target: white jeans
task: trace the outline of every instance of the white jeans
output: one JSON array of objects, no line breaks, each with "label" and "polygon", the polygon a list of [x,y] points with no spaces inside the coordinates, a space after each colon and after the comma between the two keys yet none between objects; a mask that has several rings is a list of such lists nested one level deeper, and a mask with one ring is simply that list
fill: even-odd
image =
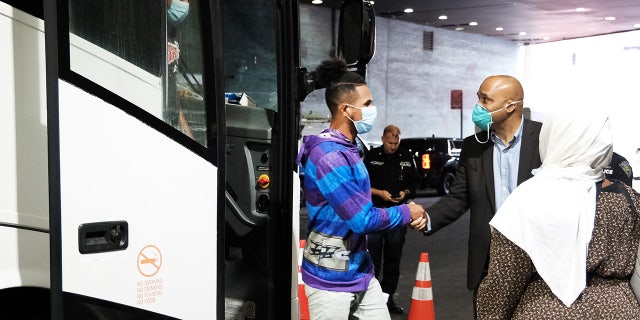
[{"label": "white jeans", "polygon": [[377,279],[373,277],[370,282],[367,290],[359,292],[338,292],[318,289],[305,285],[305,290],[308,300],[310,316],[311,320],[339,320],[343,319],[390,320],[390,315],[386,305],[389,295],[383,292]]}]

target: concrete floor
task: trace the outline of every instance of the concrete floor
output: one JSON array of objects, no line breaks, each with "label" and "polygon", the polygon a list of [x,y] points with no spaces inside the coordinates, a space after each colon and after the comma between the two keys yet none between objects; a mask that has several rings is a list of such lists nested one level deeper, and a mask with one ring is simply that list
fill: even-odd
[{"label": "concrete floor", "polygon": [[[473,320],[472,292],[466,289],[466,269],[469,214],[467,213],[455,222],[431,236],[425,236],[421,233],[409,230],[405,242],[401,264],[401,273],[397,291],[394,297],[395,302],[404,307],[406,312],[402,315],[392,315],[392,320],[408,319],[408,315],[420,254],[424,252],[428,253],[430,271],[431,275],[434,306],[436,319],[455,320]],[[427,207],[441,198],[437,196],[418,197],[415,201]]]}]

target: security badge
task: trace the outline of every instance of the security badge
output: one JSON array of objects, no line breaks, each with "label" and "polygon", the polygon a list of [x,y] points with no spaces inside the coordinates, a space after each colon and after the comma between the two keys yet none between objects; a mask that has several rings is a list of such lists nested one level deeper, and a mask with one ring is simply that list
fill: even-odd
[{"label": "security badge", "polygon": [[[627,177],[631,176],[632,169],[628,161],[623,161],[619,163],[618,164],[619,168],[624,172]],[[605,174],[609,175],[613,175],[614,173],[614,169],[609,166],[608,166],[603,169],[603,170]]]},{"label": "security badge", "polygon": [[401,163],[400,161],[400,166],[403,167],[411,167],[412,165],[413,164],[409,161],[402,161]]},{"label": "security badge", "polygon": [[623,161],[618,164],[618,165],[621,169],[626,175],[628,177],[630,177],[632,173],[632,169],[628,161]]}]

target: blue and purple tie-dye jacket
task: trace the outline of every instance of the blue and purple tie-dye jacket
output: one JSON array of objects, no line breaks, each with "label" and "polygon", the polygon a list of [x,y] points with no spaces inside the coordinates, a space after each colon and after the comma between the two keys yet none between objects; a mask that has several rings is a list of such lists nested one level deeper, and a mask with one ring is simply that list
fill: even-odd
[{"label": "blue and purple tie-dye jacket", "polygon": [[301,271],[303,280],[307,285],[320,289],[347,292],[356,292],[366,290],[369,282],[374,275],[372,261],[367,251],[366,234],[372,233],[405,224],[410,221],[410,211],[406,205],[387,208],[375,208],[372,203],[369,176],[355,144],[338,131],[329,128],[317,135],[305,136],[297,160],[305,177],[303,186],[309,218],[307,239]]}]

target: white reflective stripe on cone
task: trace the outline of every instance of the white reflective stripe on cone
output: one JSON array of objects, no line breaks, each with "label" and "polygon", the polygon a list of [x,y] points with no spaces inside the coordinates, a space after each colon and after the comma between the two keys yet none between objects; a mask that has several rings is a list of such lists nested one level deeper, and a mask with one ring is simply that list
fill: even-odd
[{"label": "white reflective stripe on cone", "polygon": [[306,244],[306,240],[300,240],[299,242],[298,259],[298,266],[302,266],[301,265],[303,258],[304,252],[304,248]]},{"label": "white reflective stripe on cone", "polygon": [[412,298],[413,300],[422,301],[432,301],[433,297],[432,288],[422,288],[414,287],[412,293]]},{"label": "white reflective stripe on cone", "polygon": [[429,264],[428,262],[424,263],[425,262],[420,262],[418,266],[418,269],[416,275],[416,280],[431,281],[430,269]]}]

